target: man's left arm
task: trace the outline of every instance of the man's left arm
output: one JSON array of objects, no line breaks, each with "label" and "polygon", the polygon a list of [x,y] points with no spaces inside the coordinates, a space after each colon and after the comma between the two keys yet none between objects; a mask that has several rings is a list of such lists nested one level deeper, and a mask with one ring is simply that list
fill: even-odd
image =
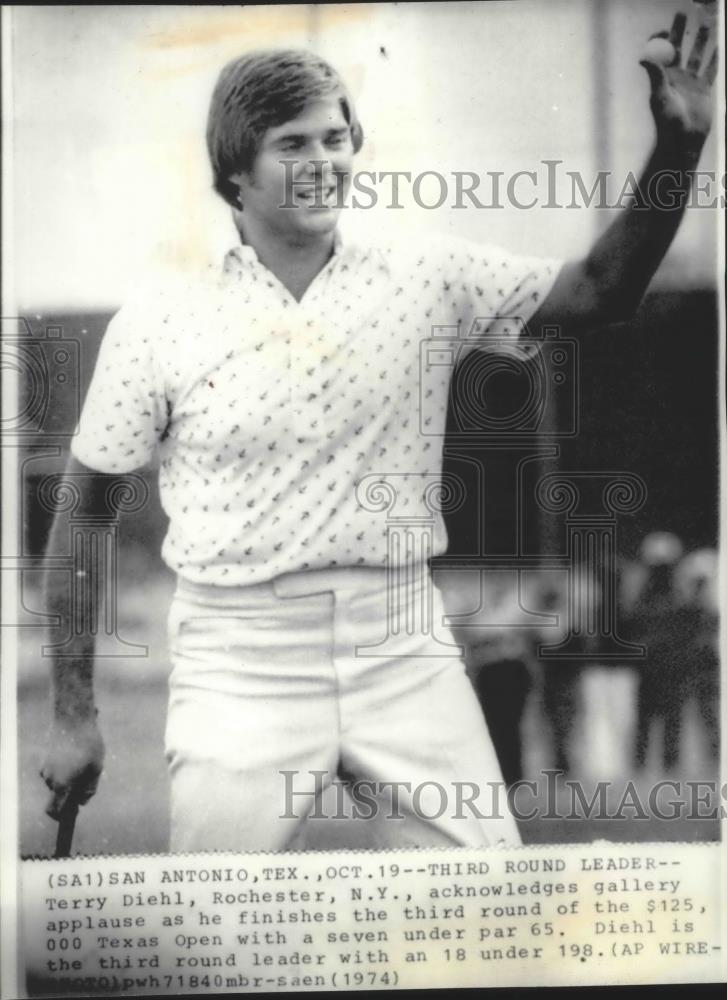
[{"label": "man's left arm", "polygon": [[[668,38],[675,51],[674,64],[667,66],[645,58],[641,63],[647,71],[651,86],[651,108],[656,126],[656,146],[639,181],[639,193],[598,240],[585,258],[565,263],[549,294],[529,323],[533,332],[553,322],[570,328],[591,327],[627,319],[633,315],[652,277],[671,243],[683,216],[691,187],[693,173],[710,129],[712,114],[712,86],[717,70],[716,51],[708,63],[705,58],[712,40],[710,30],[705,26],[700,27],[691,52],[683,68],[681,51],[686,23],[685,15],[677,13]],[[662,208],[644,193],[651,191],[656,183]]]}]

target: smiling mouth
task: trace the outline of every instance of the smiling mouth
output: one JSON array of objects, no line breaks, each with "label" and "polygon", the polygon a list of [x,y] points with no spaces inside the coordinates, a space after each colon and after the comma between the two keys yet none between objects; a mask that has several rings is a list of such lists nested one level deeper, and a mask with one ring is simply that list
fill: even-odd
[{"label": "smiling mouth", "polygon": [[337,199],[337,184],[323,186],[311,185],[308,187],[295,186],[295,198],[296,204],[309,208],[316,209],[330,209],[338,206]]}]

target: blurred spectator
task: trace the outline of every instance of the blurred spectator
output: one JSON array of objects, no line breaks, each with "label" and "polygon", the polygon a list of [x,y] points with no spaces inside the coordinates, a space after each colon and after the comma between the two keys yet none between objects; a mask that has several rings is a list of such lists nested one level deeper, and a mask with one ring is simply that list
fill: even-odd
[{"label": "blurred spectator", "polygon": [[549,731],[552,750],[551,766],[566,773],[572,770],[572,739],[575,722],[581,710],[581,685],[582,661],[567,659],[548,659],[539,655],[538,646],[553,646],[564,640],[569,630],[567,581],[558,582],[553,578],[543,582],[537,611],[558,616],[556,624],[539,628],[533,634],[533,657],[540,667],[542,678],[542,703],[546,724]]},{"label": "blurred spectator", "polygon": [[510,785],[522,779],[522,721],[527,699],[532,684],[528,665],[529,645],[527,630],[516,624],[525,618],[519,599],[517,580],[510,575],[492,573],[487,576],[487,602],[489,623],[465,640],[465,658],[500,764],[506,784]]},{"label": "blurred spectator", "polygon": [[681,540],[674,533],[658,531],[645,536],[640,549],[639,562],[630,581],[634,589],[630,600],[625,601],[627,614],[626,631],[630,640],[646,645],[646,656],[641,666],[638,684],[634,761],[637,768],[645,765],[655,722],[663,723],[661,757],[665,768],[672,768],[679,758],[682,714],[682,683],[687,655],[684,624],[677,612],[678,601],[675,586],[675,567],[682,555],[683,547]]},{"label": "blurred spectator", "polygon": [[718,605],[717,593],[718,557],[715,549],[703,548],[690,553],[682,559],[675,572],[676,597],[679,602],[678,615],[685,638],[685,656],[680,672],[683,700],[694,696],[705,730],[709,755],[716,764],[719,753],[719,728],[718,724],[719,688]]}]

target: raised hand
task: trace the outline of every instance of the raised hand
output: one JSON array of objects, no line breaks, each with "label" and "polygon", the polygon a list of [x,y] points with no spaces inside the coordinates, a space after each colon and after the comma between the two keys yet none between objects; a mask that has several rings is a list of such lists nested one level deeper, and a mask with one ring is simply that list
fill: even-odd
[{"label": "raised hand", "polygon": [[716,31],[705,24],[700,26],[688,57],[681,51],[687,20],[686,14],[678,13],[669,32],[661,32],[653,36],[640,63],[647,71],[651,84],[650,104],[656,125],[658,140],[688,151],[699,152],[710,129],[713,113],[712,85],[717,73],[717,50],[712,48]]}]

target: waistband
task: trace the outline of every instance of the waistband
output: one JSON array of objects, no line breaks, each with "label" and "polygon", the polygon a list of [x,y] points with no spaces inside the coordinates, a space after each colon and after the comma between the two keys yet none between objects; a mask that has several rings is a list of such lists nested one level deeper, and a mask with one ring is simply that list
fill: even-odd
[{"label": "waistband", "polygon": [[243,598],[272,596],[283,597],[309,596],[333,591],[368,590],[384,590],[388,587],[399,586],[415,587],[426,580],[430,570],[425,562],[404,567],[398,567],[393,571],[379,567],[333,567],[296,571],[279,575],[269,581],[239,586],[224,586],[213,584],[200,584],[178,576],[176,596],[200,599],[210,599],[219,604],[233,604]]}]

